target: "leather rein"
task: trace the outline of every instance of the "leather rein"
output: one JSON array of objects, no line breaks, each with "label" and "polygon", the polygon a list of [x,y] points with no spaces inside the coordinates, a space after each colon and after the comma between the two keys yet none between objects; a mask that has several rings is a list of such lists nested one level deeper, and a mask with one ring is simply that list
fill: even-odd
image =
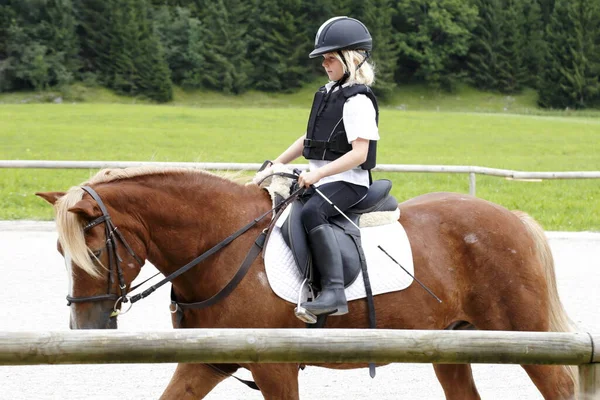
[{"label": "leather rein", "polygon": [[[258,217],[188,263],[139,294],[129,297],[121,266],[122,260],[117,253],[119,241],[141,267],[145,263],[135,253],[122,234],[114,224],[103,201],[95,190],[88,186],[82,186],[83,190],[90,194],[99,206],[103,215],[86,224],[83,228],[84,232],[100,224],[105,223],[106,244],[109,260],[109,273],[107,294],[77,297],[67,295],[68,306],[74,303],[94,302],[110,300],[115,301],[111,317],[115,317],[121,313],[126,313],[119,310],[119,303],[130,303],[130,307],[136,302],[148,296],[162,286],[178,277],[225,247],[240,236],[256,225],[268,215],[284,208],[296,198],[305,188],[298,188],[287,198],[268,211]],[[243,278],[258,255],[262,250],[270,225],[261,232],[233,277],[220,291],[208,299],[200,302],[192,303],[178,303],[175,299],[172,291],[172,303],[175,307],[172,313],[185,308],[204,308],[212,305],[228,296],[235,288]],[[118,277],[119,290],[120,294],[111,292],[111,287],[114,282],[114,275]],[[284,173],[275,173],[268,176],[277,175],[297,179],[296,175]],[[158,273],[143,282],[131,288],[130,293],[160,273]],[[274,224],[275,219],[270,223]]]}]

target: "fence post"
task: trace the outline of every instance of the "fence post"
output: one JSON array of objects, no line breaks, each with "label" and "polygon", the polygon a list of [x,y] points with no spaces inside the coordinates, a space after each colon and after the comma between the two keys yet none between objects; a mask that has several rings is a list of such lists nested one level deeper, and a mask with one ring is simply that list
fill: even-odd
[{"label": "fence post", "polygon": [[596,346],[600,345],[600,335],[598,335],[587,333],[590,337],[593,351],[590,364],[583,364],[579,366],[579,398],[583,400],[588,399],[596,399],[600,398],[600,352],[596,351]]},{"label": "fence post", "polygon": [[476,175],[474,172],[470,172],[469,175],[469,194],[473,196],[476,196]]}]

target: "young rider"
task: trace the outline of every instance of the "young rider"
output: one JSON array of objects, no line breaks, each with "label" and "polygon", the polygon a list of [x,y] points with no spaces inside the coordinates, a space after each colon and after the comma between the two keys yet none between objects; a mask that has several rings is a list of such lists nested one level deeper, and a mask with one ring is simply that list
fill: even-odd
[{"label": "young rider", "polygon": [[[271,164],[286,164],[303,155],[309,162],[309,169],[299,176],[298,184],[307,188],[314,185],[340,209],[344,211],[356,204],[366,195],[371,179],[369,170],[375,166],[376,142],[379,138],[378,129],[378,110],[377,101],[370,88],[374,80],[373,67],[367,62],[372,48],[372,38],[367,28],[358,20],[346,17],[334,17],[322,24],[316,35],[314,49],[308,57],[323,57],[322,65],[330,81],[317,92],[314,99],[306,132],[278,157]],[[313,257],[313,263],[320,273],[322,290],[314,301],[301,304],[309,311],[316,315],[326,314],[341,315],[348,312],[345,294],[342,260],[339,246],[328,218],[339,213],[315,191],[306,202],[301,213],[301,218],[306,230]]]}]

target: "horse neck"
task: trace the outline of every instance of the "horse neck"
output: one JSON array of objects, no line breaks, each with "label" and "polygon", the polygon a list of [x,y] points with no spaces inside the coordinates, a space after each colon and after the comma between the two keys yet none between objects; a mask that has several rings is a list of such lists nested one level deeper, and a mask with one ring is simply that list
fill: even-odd
[{"label": "horse neck", "polygon": [[[132,212],[138,215],[142,222],[147,251],[147,258],[163,275],[168,275],[180,268],[268,210],[270,205],[268,200],[257,187],[244,187],[215,176],[207,175],[208,182],[185,183],[172,180],[158,183],[155,187],[144,184],[137,193],[138,199],[134,202]],[[221,252],[229,252],[239,246],[249,248],[245,244],[249,239],[254,240],[256,235],[252,231],[262,229],[268,221],[264,221],[245,235],[237,239],[224,250],[193,268],[172,284],[185,292],[194,292],[198,288],[186,287],[191,282],[209,281],[218,284],[218,277],[210,275],[214,269],[219,269],[219,275],[228,275],[226,270],[238,267],[221,257]]]}]

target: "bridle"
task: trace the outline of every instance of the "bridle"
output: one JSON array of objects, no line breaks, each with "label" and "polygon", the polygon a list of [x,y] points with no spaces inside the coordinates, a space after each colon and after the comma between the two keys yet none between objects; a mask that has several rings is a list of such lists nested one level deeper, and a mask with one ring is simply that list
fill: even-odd
[{"label": "bridle", "polygon": [[[99,295],[89,296],[74,297],[70,295],[66,296],[68,306],[74,303],[95,302],[112,300],[115,301],[111,318],[120,314],[119,303],[128,303],[127,292],[127,286],[124,279],[123,270],[121,266],[122,260],[118,254],[118,246],[119,242],[124,246],[127,251],[137,262],[141,267],[144,263],[136,254],[118,229],[113,223],[107,209],[99,196],[94,189],[88,186],[83,186],[82,189],[93,197],[100,208],[102,215],[87,224],[83,227],[84,233],[97,225],[105,223],[106,246],[109,262],[109,271],[107,293]],[[116,275],[117,276],[119,289],[120,294],[110,292]]]},{"label": "bridle", "polygon": [[[82,189],[91,195],[101,209],[102,215],[87,224],[83,228],[84,232],[102,223],[105,223],[106,245],[109,261],[109,272],[107,294],[77,297],[67,296],[68,306],[74,303],[94,302],[112,300],[116,301],[110,317],[115,317],[128,311],[120,312],[119,304],[129,303],[131,309],[132,304],[148,296],[161,286],[175,279],[223,248],[257,224],[268,215],[284,208],[296,198],[304,189],[299,187],[286,199],[249,223],[191,261],[141,293],[135,295],[129,298],[121,266],[122,261],[117,252],[118,243],[123,244],[128,253],[136,260],[141,267],[145,263],[136,254],[118,229],[113,223],[106,207],[97,192],[89,186],[82,186]],[[201,302],[185,304],[172,300],[173,307],[176,308],[170,312],[174,313],[183,308],[203,308],[208,307],[218,302],[230,294],[245,275],[254,260],[262,250],[267,232],[269,228],[266,228],[259,236],[234,276],[227,285],[222,288],[219,292],[210,298]],[[120,294],[111,293],[111,288],[114,282],[114,274],[118,277]],[[278,175],[297,180],[297,175],[285,173],[274,173],[268,176]],[[128,290],[131,292],[159,274],[158,273]],[[271,223],[275,222],[274,218]]]},{"label": "bridle", "polygon": [[[127,251],[138,263],[141,267],[144,263],[136,254],[118,229],[113,223],[106,207],[97,192],[89,186],[82,186],[82,189],[91,195],[101,209],[102,215],[87,224],[83,227],[84,232],[100,224],[105,223],[106,245],[109,261],[109,272],[107,293],[102,295],[75,297],[67,295],[68,306],[74,303],[94,302],[111,300],[115,300],[111,318],[127,312],[133,304],[154,292],[157,288],[179,276],[226,246],[258,223],[268,215],[285,207],[295,199],[304,189],[300,188],[291,193],[289,197],[265,213],[258,217],[170,275],[151,287],[129,299],[127,295],[127,288],[120,263],[122,262],[118,254],[117,247],[119,241],[124,245]],[[261,232],[235,275],[226,286],[209,299],[195,303],[183,304],[177,302],[172,298],[175,309],[172,313],[178,313],[181,319],[182,308],[205,308],[221,300],[231,293],[237,285],[243,278],[254,260],[262,250],[269,227]],[[218,373],[224,376],[231,376],[254,390],[261,390],[254,382],[241,379],[212,364],[206,364]],[[118,276],[120,294],[111,293],[111,287],[114,282],[114,274]],[[285,173],[275,173],[268,176],[279,175],[297,180],[297,176]],[[119,304],[130,303],[129,309],[123,313],[119,308]],[[130,289],[131,292],[159,274],[158,273]],[[275,222],[274,218],[271,223]]]}]

